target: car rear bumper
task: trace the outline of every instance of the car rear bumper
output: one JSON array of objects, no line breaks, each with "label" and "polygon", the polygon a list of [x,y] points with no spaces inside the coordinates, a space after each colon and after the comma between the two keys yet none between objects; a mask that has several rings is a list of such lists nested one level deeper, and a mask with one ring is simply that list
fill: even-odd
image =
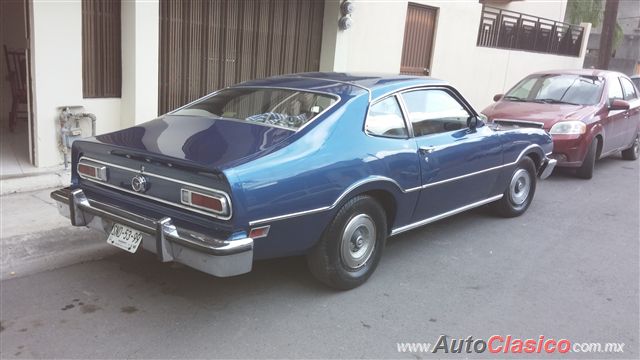
[{"label": "car rear bumper", "polygon": [[88,198],[81,189],[65,188],[51,192],[51,198],[56,201],[60,213],[70,219],[72,226],[87,226],[108,233],[115,222],[135,229],[143,233],[142,245],[144,249],[156,253],[159,260],[163,262],[174,261],[179,262],[209,274],[222,277],[238,275],[251,271],[253,260],[253,239],[249,238],[233,239],[217,239],[182,228],[176,227],[169,217],[154,219],[127,211],[116,206]]}]

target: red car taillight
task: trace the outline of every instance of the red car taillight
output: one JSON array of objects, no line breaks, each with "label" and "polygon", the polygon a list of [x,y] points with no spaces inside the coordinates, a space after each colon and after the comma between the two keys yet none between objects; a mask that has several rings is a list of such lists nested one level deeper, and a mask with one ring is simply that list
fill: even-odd
[{"label": "red car taillight", "polygon": [[102,165],[93,165],[85,163],[78,163],[77,167],[77,171],[80,177],[89,178],[102,181],[107,181],[107,171],[106,166]]},{"label": "red car taillight", "polygon": [[186,205],[196,208],[211,212],[216,214],[227,215],[229,214],[229,207],[227,199],[223,196],[212,194],[206,194],[189,189],[181,188],[181,202]]}]

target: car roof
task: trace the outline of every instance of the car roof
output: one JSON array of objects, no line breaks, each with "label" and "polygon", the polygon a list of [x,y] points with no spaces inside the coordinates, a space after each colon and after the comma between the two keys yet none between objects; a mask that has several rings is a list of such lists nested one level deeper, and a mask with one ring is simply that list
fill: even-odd
[{"label": "car roof", "polygon": [[441,80],[429,77],[386,74],[353,73],[335,72],[308,72],[287,75],[283,75],[257,80],[253,80],[241,83],[235,86],[258,87],[282,87],[305,90],[316,91],[321,91],[339,95],[363,93],[367,92],[371,93],[371,98],[375,99],[388,93],[405,88],[421,86],[436,85],[449,85]]},{"label": "car roof", "polygon": [[533,73],[534,74],[565,74],[572,75],[593,76],[605,77],[610,76],[627,76],[619,72],[609,70],[595,69],[561,69],[557,70],[553,70],[541,71]]}]

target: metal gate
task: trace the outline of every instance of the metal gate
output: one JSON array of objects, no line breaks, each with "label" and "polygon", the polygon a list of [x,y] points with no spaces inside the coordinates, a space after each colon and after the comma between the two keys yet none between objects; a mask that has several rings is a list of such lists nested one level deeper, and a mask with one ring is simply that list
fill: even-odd
[{"label": "metal gate", "polygon": [[431,57],[435,29],[436,23],[437,9],[421,5],[409,3],[407,12],[403,48],[400,73],[408,75],[430,75]]},{"label": "metal gate", "polygon": [[241,81],[281,74],[318,70],[319,65],[324,5],[322,0],[305,1],[275,0],[243,0],[183,1],[161,0],[160,11],[159,113],[163,114],[171,110],[213,91]]}]

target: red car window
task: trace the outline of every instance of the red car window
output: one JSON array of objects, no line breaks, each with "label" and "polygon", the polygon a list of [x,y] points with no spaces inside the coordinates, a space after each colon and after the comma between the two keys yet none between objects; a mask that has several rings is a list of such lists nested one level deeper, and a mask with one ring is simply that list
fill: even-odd
[{"label": "red car window", "polygon": [[636,99],[637,97],[636,89],[629,79],[625,78],[620,78],[621,83],[624,91],[624,100],[629,100]]}]

